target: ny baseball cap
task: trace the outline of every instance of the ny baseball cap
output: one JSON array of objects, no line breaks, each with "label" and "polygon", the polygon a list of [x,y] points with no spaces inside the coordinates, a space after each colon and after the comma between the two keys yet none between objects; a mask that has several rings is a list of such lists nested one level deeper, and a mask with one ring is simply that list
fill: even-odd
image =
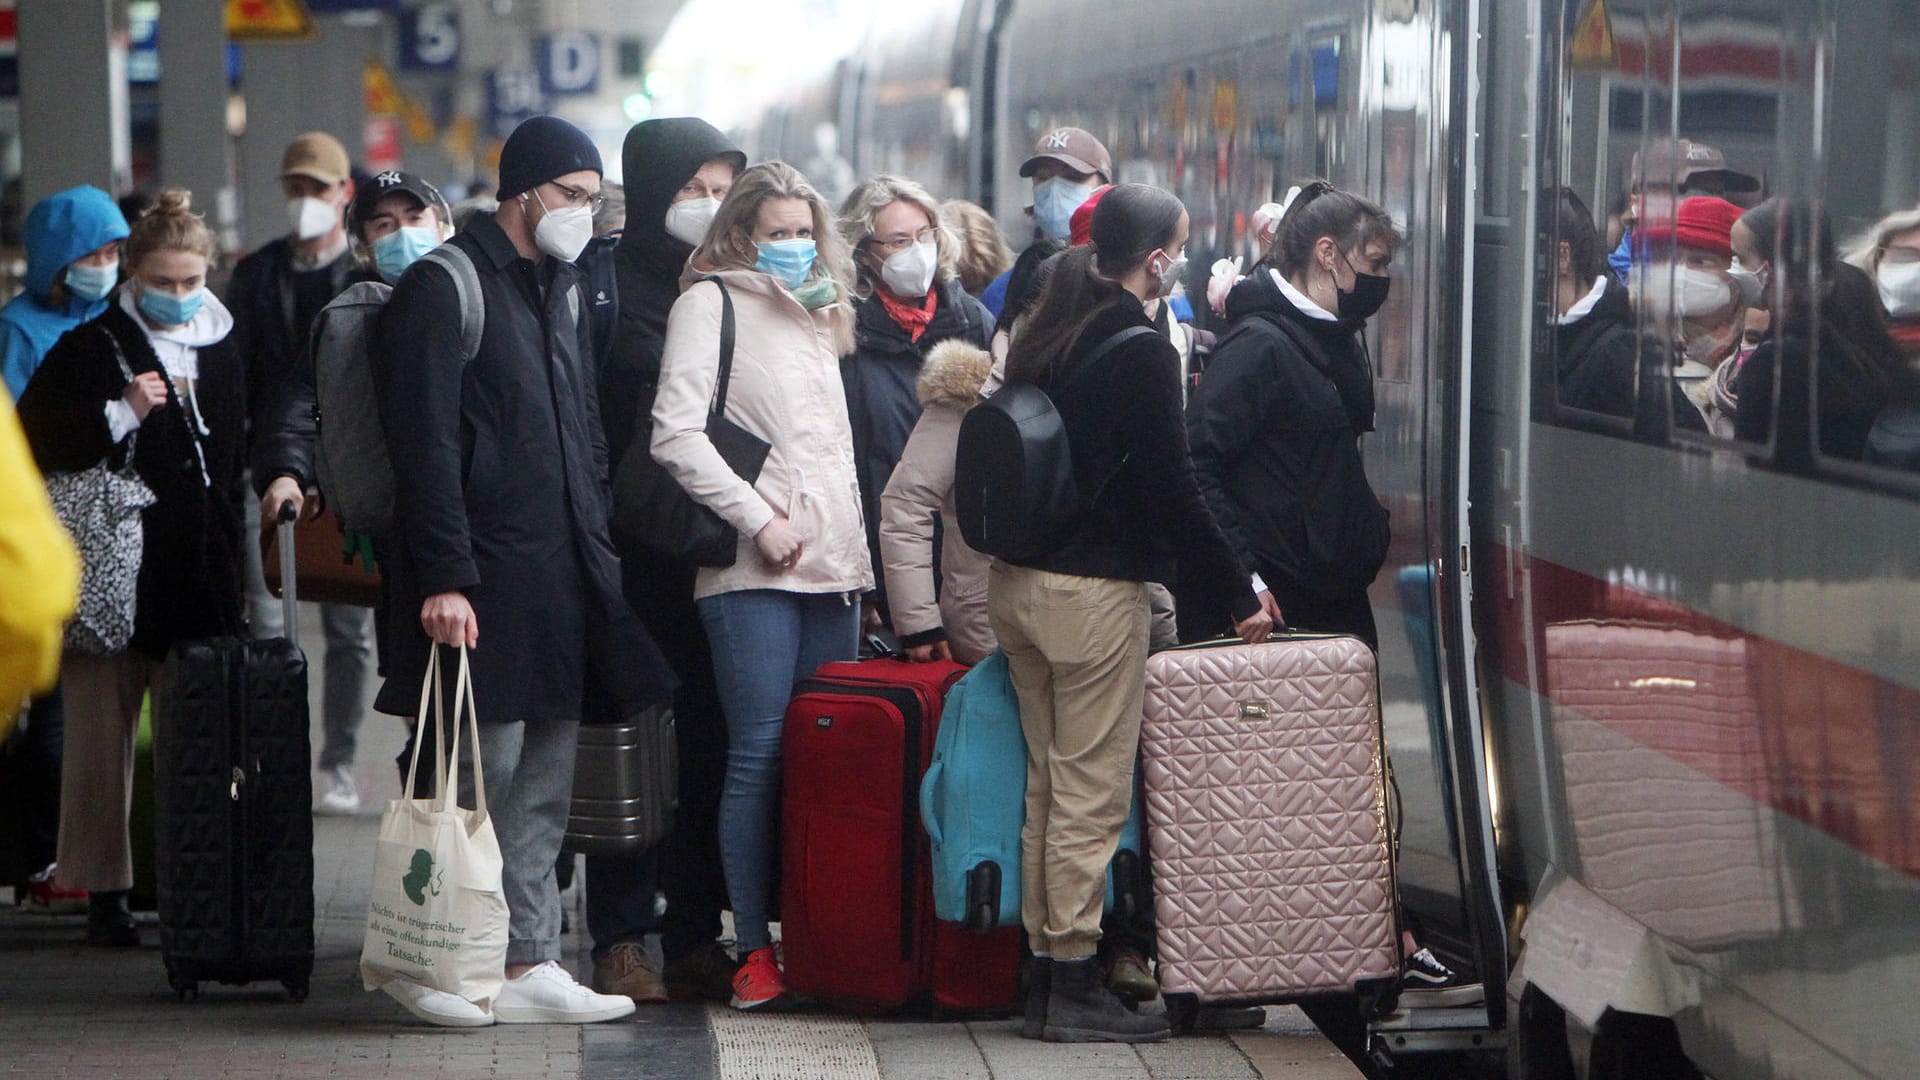
[{"label": "ny baseball cap", "polygon": [[1650,144],[1644,152],[1636,152],[1632,159],[1631,176],[1636,185],[1649,181],[1663,184],[1670,176],[1675,187],[1685,189],[1692,180],[1717,180],[1726,192],[1740,193],[1760,191],[1761,182],[1754,176],[1729,168],[1723,153],[1715,148],[1685,139],[1660,139]]},{"label": "ny baseball cap", "polygon": [[1112,183],[1112,169],[1110,155],[1102,143],[1090,133],[1077,127],[1061,127],[1048,132],[1037,140],[1033,154],[1021,165],[1019,176],[1030,177],[1041,164],[1048,161],[1057,162],[1078,173],[1098,176],[1103,182]]},{"label": "ny baseball cap", "polygon": [[405,194],[412,197],[420,206],[434,208],[442,225],[451,225],[451,212],[442,194],[429,182],[414,174],[397,170],[388,170],[376,175],[358,189],[351,210],[351,221],[356,233],[362,230],[366,220],[373,215],[379,202],[390,195]]},{"label": "ny baseball cap", "polygon": [[334,136],[320,132],[310,132],[297,137],[287,147],[282,160],[280,177],[304,176],[328,185],[335,185],[351,176],[351,167],[345,147]]}]

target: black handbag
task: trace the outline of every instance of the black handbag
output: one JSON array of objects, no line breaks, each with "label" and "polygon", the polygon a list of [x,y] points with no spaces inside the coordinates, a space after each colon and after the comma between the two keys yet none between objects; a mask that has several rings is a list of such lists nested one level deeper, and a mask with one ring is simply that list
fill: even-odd
[{"label": "black handbag", "polygon": [[[613,532],[620,538],[660,557],[708,567],[729,567],[736,561],[738,533],[729,523],[687,494],[675,478],[650,453],[650,425],[643,425],[625,454],[614,481]],[[770,451],[770,443],[723,416],[728,393],[735,341],[735,315],[729,292],[718,277],[706,277],[720,289],[722,304],[718,372],[715,391],[704,429],[709,441],[734,473],[750,483],[757,479]]]}]

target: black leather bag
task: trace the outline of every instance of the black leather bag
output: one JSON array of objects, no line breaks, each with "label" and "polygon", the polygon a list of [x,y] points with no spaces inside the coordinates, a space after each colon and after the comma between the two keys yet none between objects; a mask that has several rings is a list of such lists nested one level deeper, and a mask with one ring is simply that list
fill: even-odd
[{"label": "black leather bag", "polygon": [[[738,533],[729,523],[688,495],[675,478],[651,456],[649,430],[642,429],[627,450],[613,481],[613,531],[621,540],[635,544],[660,557],[711,567],[729,567],[736,561]],[[735,316],[729,292],[718,277],[706,277],[720,289],[722,301],[719,366],[714,397],[705,423],[705,434],[734,473],[750,483],[756,480],[770,451],[770,443],[723,416],[729,387],[735,340]]]}]

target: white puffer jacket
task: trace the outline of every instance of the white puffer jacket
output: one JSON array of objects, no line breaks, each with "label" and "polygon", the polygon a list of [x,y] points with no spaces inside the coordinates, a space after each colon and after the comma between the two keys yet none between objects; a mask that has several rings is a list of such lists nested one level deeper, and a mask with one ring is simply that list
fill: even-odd
[{"label": "white puffer jacket", "polygon": [[[756,270],[720,271],[735,311],[735,345],[726,417],[772,444],[758,480],[751,485],[732,473],[703,431],[717,378],[722,307],[721,291],[711,283],[691,281],[670,311],[653,417],[651,452],[693,498],[715,511],[740,533],[737,561],[729,568],[702,568],[696,581],[695,598],[742,590],[770,589],[802,593],[863,593],[874,586],[864,530],[846,405],[829,309],[810,312],[773,278]],[[803,539],[801,559],[784,572],[762,559],[752,538],[778,514],[784,514]]]}]

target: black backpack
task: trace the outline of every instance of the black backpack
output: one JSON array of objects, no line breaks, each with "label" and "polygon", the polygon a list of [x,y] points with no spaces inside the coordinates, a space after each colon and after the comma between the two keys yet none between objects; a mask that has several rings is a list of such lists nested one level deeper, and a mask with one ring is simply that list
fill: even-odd
[{"label": "black backpack", "polygon": [[[1018,564],[1040,559],[1058,549],[1073,533],[1085,511],[1075,480],[1066,427],[1048,394],[1032,383],[1008,383],[968,412],[961,426],[956,453],[954,498],[959,527],[966,542],[977,551]],[[1113,349],[1139,335],[1155,333],[1149,326],[1129,327],[1099,343],[1055,389],[1062,393],[1076,377],[1092,369]]]}]

